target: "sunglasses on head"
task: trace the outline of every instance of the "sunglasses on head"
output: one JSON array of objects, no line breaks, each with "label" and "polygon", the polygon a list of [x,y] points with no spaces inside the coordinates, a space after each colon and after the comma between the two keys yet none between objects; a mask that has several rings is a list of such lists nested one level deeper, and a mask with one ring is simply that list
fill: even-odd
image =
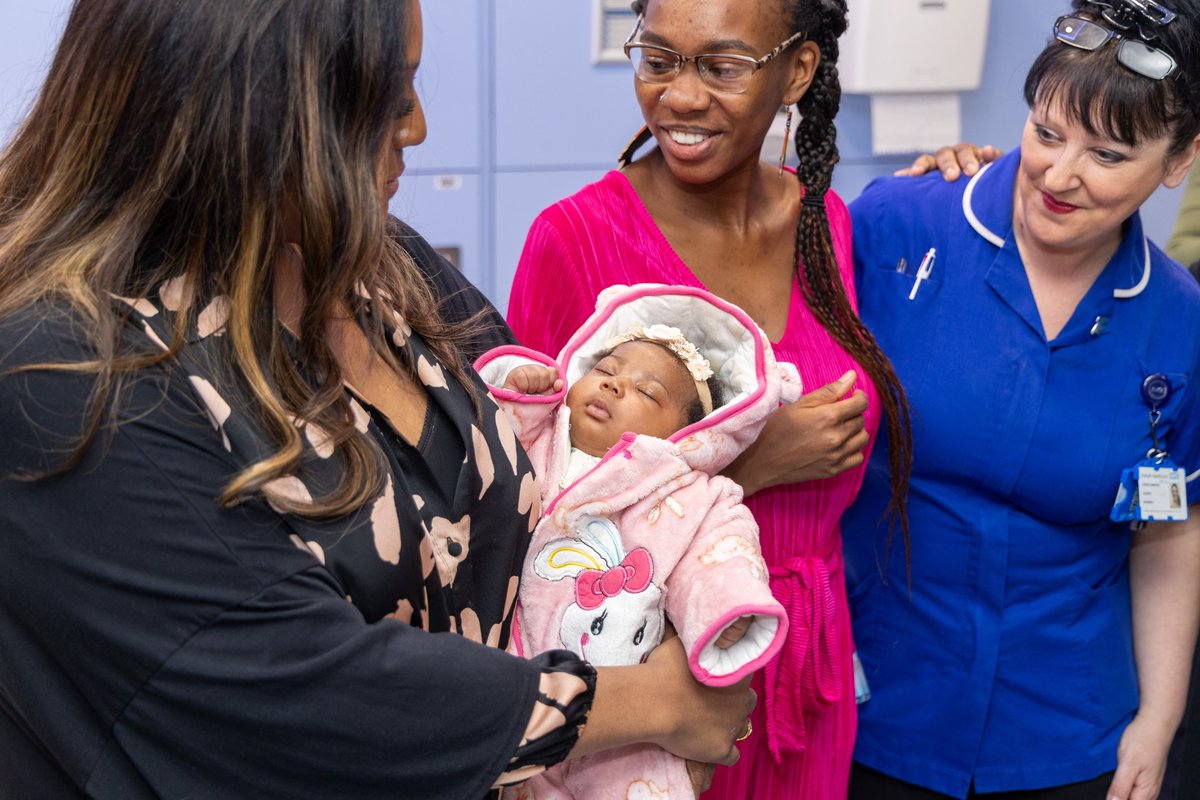
[{"label": "sunglasses on head", "polygon": [[[1088,51],[1096,50],[1114,39],[1118,39],[1117,61],[1135,73],[1156,80],[1163,80],[1174,74],[1178,67],[1174,58],[1164,51],[1150,46],[1140,39],[1127,36],[1093,21],[1072,15],[1065,15],[1058,18],[1054,25],[1054,35],[1059,42]],[[1173,13],[1163,8],[1171,16],[1167,22],[1174,18]]]}]

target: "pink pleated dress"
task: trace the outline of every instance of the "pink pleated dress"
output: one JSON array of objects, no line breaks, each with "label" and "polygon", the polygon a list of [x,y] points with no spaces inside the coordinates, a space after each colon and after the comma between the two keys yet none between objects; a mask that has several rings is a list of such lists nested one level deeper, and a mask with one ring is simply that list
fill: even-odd
[{"label": "pink pleated dress", "polygon": [[[740,744],[741,760],[732,768],[719,767],[706,800],[783,800],[845,800],[856,727],[851,633],[838,522],[860,488],[865,467],[857,467],[830,479],[772,487],[745,499],[760,527],[761,550],[770,569],[772,592],[789,612],[790,632],[779,657],[753,678],[759,701],[752,716],[753,734]],[[543,211],[532,225],[514,278],[507,320],[523,345],[555,355],[594,309],[595,296],[612,284],[661,283],[704,287],[672,248],[623,173],[614,171]],[[772,343],[777,358],[797,366],[807,393],[831,382],[852,368],[859,372],[857,387],[868,393],[866,421],[873,445],[880,419],[880,398],[862,370],[810,313],[793,279],[787,326],[781,341]],[[852,269],[850,219],[844,203],[831,191],[826,198],[836,259],[852,305],[857,308]]]}]

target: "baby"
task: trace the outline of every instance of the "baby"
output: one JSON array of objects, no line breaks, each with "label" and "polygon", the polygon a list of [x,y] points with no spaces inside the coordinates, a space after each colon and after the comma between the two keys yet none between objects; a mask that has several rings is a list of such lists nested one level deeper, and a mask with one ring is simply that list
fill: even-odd
[{"label": "baby", "polygon": [[[476,366],[507,413],[539,476],[544,512],[535,529],[521,583],[513,633],[513,650],[527,657],[556,647],[569,649],[599,666],[638,664],[661,642],[667,618],[677,628],[696,679],[712,685],[729,685],[766,664],[781,647],[788,626],[785,612],[769,591],[754,520],[742,501],[741,488],[718,473],[754,440],[771,410],[800,396],[799,378],[791,364],[776,364],[765,336],[743,311],[700,290],[654,285],[609,288],[598,299],[598,308],[554,360],[524,348],[503,347],[483,355]],[[691,798],[694,792],[684,762],[655,746],[641,745],[575,760],[537,776],[504,796],[518,798]],[[650,323],[656,319],[676,320],[681,328]]]}]

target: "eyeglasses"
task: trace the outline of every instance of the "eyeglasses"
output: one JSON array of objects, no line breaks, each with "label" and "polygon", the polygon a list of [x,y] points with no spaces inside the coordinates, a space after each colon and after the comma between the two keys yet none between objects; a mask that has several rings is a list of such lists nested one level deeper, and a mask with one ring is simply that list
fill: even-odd
[{"label": "eyeglasses", "polygon": [[1139,39],[1128,37],[1095,22],[1071,15],[1065,15],[1058,18],[1054,26],[1055,37],[1059,42],[1088,51],[1099,49],[1114,38],[1119,40],[1117,59],[1122,65],[1136,73],[1155,80],[1162,80],[1174,74],[1177,69],[1177,64],[1173,57],[1164,51],[1150,46]]},{"label": "eyeglasses", "polygon": [[625,54],[630,59],[639,80],[651,84],[667,84],[674,80],[687,62],[694,62],[704,84],[715,91],[730,94],[742,94],[748,89],[753,75],[790,46],[806,36],[804,32],[797,32],[761,58],[735,54],[703,54],[688,56],[668,48],[633,41],[643,24],[643,17],[639,16],[635,27],[624,47]]},{"label": "eyeglasses", "polygon": [[1089,5],[1099,8],[1103,17],[1122,30],[1126,30],[1143,21],[1159,26],[1169,25],[1177,16],[1176,12],[1151,0],[1088,0]]}]

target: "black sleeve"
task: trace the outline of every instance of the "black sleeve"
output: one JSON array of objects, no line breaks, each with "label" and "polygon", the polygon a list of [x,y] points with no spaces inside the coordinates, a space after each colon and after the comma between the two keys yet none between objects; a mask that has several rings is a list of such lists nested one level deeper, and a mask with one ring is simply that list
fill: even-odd
[{"label": "black sleeve", "polygon": [[467,354],[466,362],[470,364],[486,351],[499,346],[519,343],[504,319],[480,290],[469,281],[413,229],[395,218],[390,218],[391,234],[411,256],[425,275],[439,300],[443,314],[452,322],[461,322],[482,311],[485,317],[480,331]]},{"label": "black sleeve", "polygon": [[0,737],[18,735],[91,797],[316,798],[480,798],[507,768],[520,743],[538,695],[538,666],[452,634],[428,634],[389,619],[368,626],[311,552],[294,545],[282,520],[260,503],[222,510],[214,499],[236,470],[187,386],[163,369],[145,369],[121,399],[120,425],[110,442],[96,441],[78,468],[34,483],[7,478],[17,471],[45,466],[47,453],[65,454],[79,426],[91,379],[74,373],[4,373],[13,365],[83,356],[68,327],[30,316],[0,326],[0,560],[0,713],[20,724],[0,726]]}]

